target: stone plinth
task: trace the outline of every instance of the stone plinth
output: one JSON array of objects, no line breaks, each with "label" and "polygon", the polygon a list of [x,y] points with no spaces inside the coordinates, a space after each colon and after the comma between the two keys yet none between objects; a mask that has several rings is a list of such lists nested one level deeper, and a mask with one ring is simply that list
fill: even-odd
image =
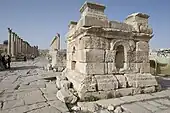
[{"label": "stone plinth", "polygon": [[74,88],[78,93],[80,99],[85,100],[92,96],[96,98],[108,98],[113,97],[124,96],[128,94],[123,92],[129,91],[131,95],[141,93],[147,88],[153,87],[155,92],[158,84],[154,76],[150,75],[149,57],[149,41],[153,35],[151,29],[148,24],[149,15],[141,13],[136,13],[129,16],[125,21],[126,22],[109,21],[104,13],[105,6],[98,4],[86,2],[80,10],[81,14],[81,19],[77,22],[71,22],[69,26],[69,30],[67,34],[67,65],[63,75],[67,77],[69,81],[73,83]]}]

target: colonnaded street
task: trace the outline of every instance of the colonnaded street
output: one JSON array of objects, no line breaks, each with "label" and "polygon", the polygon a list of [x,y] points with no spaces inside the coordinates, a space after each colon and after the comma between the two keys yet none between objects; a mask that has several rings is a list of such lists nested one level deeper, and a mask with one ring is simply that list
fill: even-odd
[{"label": "colonnaded street", "polygon": [[[49,62],[44,58],[39,57],[32,61],[32,60],[25,62],[13,62],[11,70],[1,71],[0,74],[0,109],[0,113],[57,113],[67,113],[72,112],[71,107],[57,99],[56,94],[58,90],[55,79],[56,75],[57,76],[61,74],[58,72],[47,71],[43,70],[43,66]],[[124,110],[123,113],[170,113],[170,82],[169,84],[170,78],[168,77],[159,77],[158,80],[163,87],[163,91],[151,94],[141,94],[133,96],[126,96],[118,98],[112,99],[99,100],[94,102],[79,102],[76,104],[82,108],[73,112],[77,113],[82,113],[81,110],[85,111],[86,110],[93,112],[100,113],[120,113],[119,108]],[[112,110],[114,105],[116,108],[113,112]],[[101,112],[95,112],[99,110]]]}]

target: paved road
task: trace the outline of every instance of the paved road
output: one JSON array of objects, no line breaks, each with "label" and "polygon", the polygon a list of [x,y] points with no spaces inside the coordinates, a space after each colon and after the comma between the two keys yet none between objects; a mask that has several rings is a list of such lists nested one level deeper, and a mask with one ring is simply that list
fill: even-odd
[{"label": "paved road", "polygon": [[[70,113],[65,103],[63,103],[56,98],[56,93],[58,90],[56,86],[55,80],[43,79],[45,75],[46,76],[54,76],[54,77],[58,75],[58,73],[48,72],[41,69],[43,65],[47,64],[47,61],[42,58],[39,58],[34,61],[18,62],[12,63],[12,69],[0,72],[0,113]],[[96,103],[106,108],[111,105],[115,106],[113,107],[119,106],[123,109],[123,113],[170,113],[170,89],[169,91],[170,83],[170,78],[166,77],[159,78],[159,81],[165,89],[164,91],[151,94],[142,94],[133,96],[129,96],[113,99],[104,100],[100,100],[95,102],[79,102],[78,105],[83,110],[85,109],[93,112],[97,109],[94,107]],[[106,110],[98,113],[115,113],[117,112]],[[79,113],[83,113],[80,110]],[[74,112],[77,113],[79,112]]]},{"label": "paved road", "polygon": [[59,90],[56,88],[56,84],[54,80],[47,80],[43,79],[41,75],[43,75],[43,74],[56,76],[55,73],[51,73],[43,71],[41,67],[46,64],[47,64],[47,61],[41,58],[39,58],[34,61],[20,62],[18,62],[12,63],[12,69],[10,70],[0,72],[0,113],[51,113],[65,113],[69,111],[66,105],[57,99],[56,94],[56,92]]}]

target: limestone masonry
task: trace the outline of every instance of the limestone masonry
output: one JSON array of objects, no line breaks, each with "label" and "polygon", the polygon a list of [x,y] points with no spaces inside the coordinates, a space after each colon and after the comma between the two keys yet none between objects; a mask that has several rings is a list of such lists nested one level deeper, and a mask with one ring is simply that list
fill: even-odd
[{"label": "limestone masonry", "polygon": [[52,68],[59,72],[63,71],[65,69],[66,65],[66,50],[64,49],[60,49],[60,36],[57,32],[57,34],[53,39],[50,45],[50,49],[49,54],[50,55],[52,59],[51,64]]},{"label": "limestone masonry", "polygon": [[108,20],[107,16],[104,14],[105,6],[100,4],[85,2],[83,6],[80,8],[81,16],[78,22],[70,22],[69,26],[69,30],[67,34],[67,64],[66,68],[63,72],[63,76],[66,76],[73,84],[74,89],[78,92],[78,96],[79,96],[81,100],[88,100],[89,97],[94,97],[99,99],[104,98],[109,98],[142,93],[148,93],[157,91],[158,84],[155,77],[150,74],[149,51],[149,40],[153,37],[153,33],[152,28],[148,25],[148,21],[149,15],[142,13],[135,13],[130,15],[122,22],[112,21]]}]

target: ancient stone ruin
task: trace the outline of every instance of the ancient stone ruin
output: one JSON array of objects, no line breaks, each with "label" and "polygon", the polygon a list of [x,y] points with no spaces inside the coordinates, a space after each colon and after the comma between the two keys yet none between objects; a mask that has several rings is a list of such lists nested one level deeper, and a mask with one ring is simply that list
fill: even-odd
[{"label": "ancient stone ruin", "polygon": [[145,93],[155,92],[157,90],[158,84],[154,76],[150,75],[149,52],[149,40],[153,37],[153,33],[152,28],[148,25],[148,21],[149,15],[142,13],[135,13],[130,15],[126,18],[124,22],[110,21],[104,13],[105,6],[100,4],[85,2],[83,6],[80,8],[81,16],[78,22],[70,22],[69,29],[67,36],[67,65],[65,69],[62,74],[68,78],[68,80],[72,82],[74,88],[77,92],[80,99],[83,100],[87,100],[90,98],[96,98],[100,99],[104,98],[108,98]]},{"label": "ancient stone ruin", "polygon": [[26,56],[28,59],[31,58],[31,55],[34,55],[36,58],[39,54],[38,50],[38,46],[31,46],[28,42],[23,40],[19,35],[16,34],[18,33],[13,32],[11,28],[8,28],[8,47],[7,54],[12,56],[12,59],[15,60],[23,60],[23,56]]},{"label": "ancient stone ruin", "polygon": [[[60,36],[58,33],[53,39],[50,45],[49,55],[50,55],[52,60],[51,61],[51,69],[52,67],[55,71],[59,72],[63,71],[66,67],[66,49],[60,49]],[[49,68],[49,66],[46,67]]]}]

